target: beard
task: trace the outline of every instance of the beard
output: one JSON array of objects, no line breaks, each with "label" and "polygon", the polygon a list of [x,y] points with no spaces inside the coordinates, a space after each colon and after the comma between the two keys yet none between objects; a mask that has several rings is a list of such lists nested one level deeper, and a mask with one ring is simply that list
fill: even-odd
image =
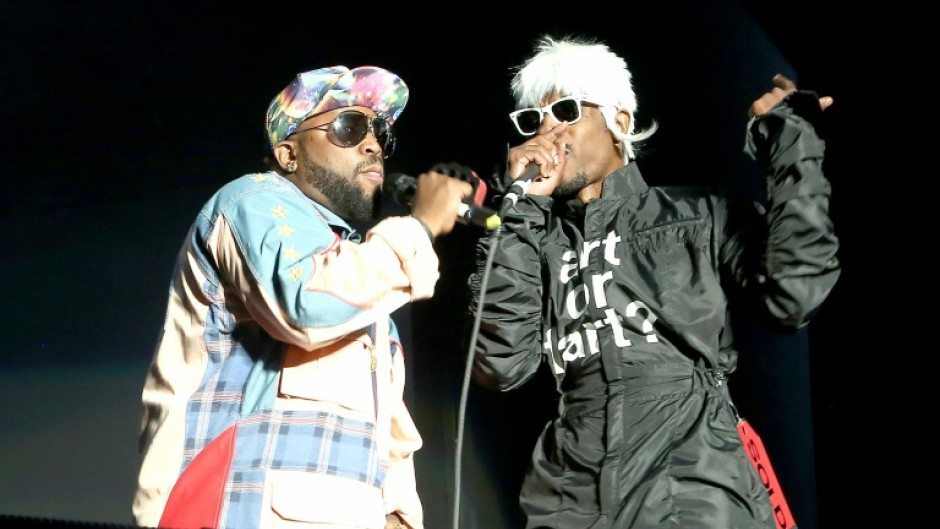
[{"label": "beard", "polygon": [[361,169],[375,164],[375,160],[371,159],[356,165],[349,178],[316,162],[306,156],[301,162],[301,168],[304,172],[303,177],[308,184],[315,187],[332,202],[333,212],[345,220],[360,223],[367,223],[376,220],[381,202],[381,193],[377,191],[370,193],[355,184],[355,180]]},{"label": "beard", "polygon": [[552,196],[559,197],[566,197],[577,194],[582,189],[588,185],[589,181],[587,174],[582,171],[580,171],[569,180],[564,180],[552,191]]}]

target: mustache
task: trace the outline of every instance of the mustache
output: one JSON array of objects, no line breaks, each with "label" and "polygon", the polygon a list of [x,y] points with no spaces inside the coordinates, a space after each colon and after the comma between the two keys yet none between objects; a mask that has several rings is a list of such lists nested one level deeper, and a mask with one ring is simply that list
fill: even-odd
[{"label": "mustache", "polygon": [[366,169],[374,167],[377,165],[382,167],[384,171],[384,160],[381,156],[375,155],[370,155],[367,159],[357,164],[354,169],[357,174],[365,171]]}]

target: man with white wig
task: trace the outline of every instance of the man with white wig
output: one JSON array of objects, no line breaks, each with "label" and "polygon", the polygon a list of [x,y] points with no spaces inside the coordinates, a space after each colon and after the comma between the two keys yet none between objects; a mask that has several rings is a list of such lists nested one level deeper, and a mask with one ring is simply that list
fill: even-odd
[{"label": "man with white wig", "polygon": [[765,172],[767,195],[762,205],[728,191],[648,186],[637,165],[638,147],[656,131],[656,122],[641,131],[636,125],[637,101],[627,63],[598,40],[540,37],[533,55],[518,68],[510,86],[518,109],[509,114],[523,140],[508,152],[506,182],[512,182],[500,205],[502,226],[478,242],[477,271],[470,277],[472,315],[480,317],[474,362],[474,380],[491,390],[510,391],[533,379],[539,369],[551,370],[560,396],[557,415],[543,428],[519,494],[527,529],[777,528],[787,511],[778,491],[770,490],[748,442],[747,423],[738,414],[729,395],[728,380],[738,361],[730,324],[732,310],[758,310],[785,329],[802,329],[819,310],[840,276],[839,245],[829,214],[830,186],[821,169],[825,145],[816,128],[833,99],[798,89],[786,76],[775,75],[772,89],[752,102],[745,151]]}]

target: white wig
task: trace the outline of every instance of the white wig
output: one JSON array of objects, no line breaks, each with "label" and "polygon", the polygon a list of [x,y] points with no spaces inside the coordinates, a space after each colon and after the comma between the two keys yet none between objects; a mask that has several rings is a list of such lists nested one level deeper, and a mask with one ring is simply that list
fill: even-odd
[{"label": "white wig", "polygon": [[[631,81],[632,76],[624,59],[611,52],[608,46],[592,40],[573,38],[555,39],[549,36],[542,36],[538,41],[535,48],[536,53],[519,66],[511,82],[511,89],[517,108],[538,107],[545,96],[554,93],[564,96],[577,96],[599,105],[608,129],[624,145],[621,153],[624,163],[636,158],[635,153],[638,143],[652,135],[657,127],[655,120],[647,130],[635,131],[637,101]],[[617,110],[626,110],[631,117],[629,128],[625,134],[616,125],[615,117]]]}]

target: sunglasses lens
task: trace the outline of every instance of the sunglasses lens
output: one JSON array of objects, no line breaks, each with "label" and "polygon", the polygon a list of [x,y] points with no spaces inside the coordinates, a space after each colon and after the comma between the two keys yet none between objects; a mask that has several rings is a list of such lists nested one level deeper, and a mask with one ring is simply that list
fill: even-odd
[{"label": "sunglasses lens", "polygon": [[537,132],[542,120],[542,115],[540,111],[536,109],[527,109],[515,115],[516,124],[520,131],[525,134],[531,134]]},{"label": "sunglasses lens", "polygon": [[565,100],[560,100],[551,105],[550,109],[556,120],[560,122],[565,121],[572,123],[576,121],[580,118],[580,107],[578,101],[571,99],[563,99]]},{"label": "sunglasses lens", "polygon": [[376,117],[371,120],[372,128],[372,132],[377,142],[381,145],[383,152],[383,156],[387,158],[394,152],[395,140],[392,129],[387,120],[381,117]]},{"label": "sunglasses lens", "polygon": [[367,133],[368,119],[364,114],[356,112],[344,112],[339,114],[333,123],[332,132],[340,144],[345,147],[352,147],[357,145],[362,142]]},{"label": "sunglasses lens", "polygon": [[389,158],[394,154],[397,142],[395,137],[390,128],[387,134],[383,137],[378,140],[382,148],[384,158]]},{"label": "sunglasses lens", "polygon": [[343,147],[354,147],[360,144],[366,137],[370,129],[373,135],[382,148],[384,157],[388,158],[394,152],[395,140],[391,126],[386,119],[380,117],[370,118],[361,112],[353,111],[347,111],[339,114],[332,123],[331,132],[336,144]]},{"label": "sunglasses lens", "polygon": [[[556,121],[574,123],[578,121],[581,117],[581,108],[578,100],[570,98],[565,98],[557,101],[547,107]],[[538,131],[543,119],[543,112],[544,108],[540,109],[533,108],[521,110],[511,114],[517,127],[522,134],[529,135],[534,134]]]}]

